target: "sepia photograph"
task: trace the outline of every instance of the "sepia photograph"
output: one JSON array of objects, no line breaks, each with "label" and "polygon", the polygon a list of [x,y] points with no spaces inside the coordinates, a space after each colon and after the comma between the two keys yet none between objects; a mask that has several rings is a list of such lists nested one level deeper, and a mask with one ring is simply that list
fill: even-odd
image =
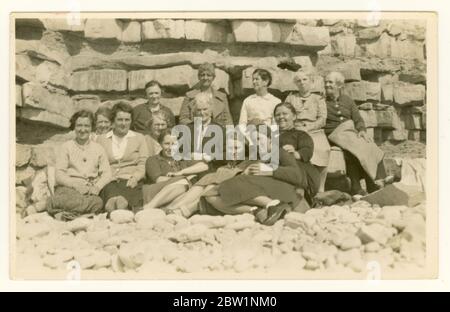
[{"label": "sepia photograph", "polygon": [[156,280],[237,279],[332,280],[435,279],[438,273],[437,130],[437,15],[431,13],[347,12],[253,12],[79,13],[11,13],[10,18],[11,32],[10,79],[11,141],[10,201],[10,273],[13,280]]}]

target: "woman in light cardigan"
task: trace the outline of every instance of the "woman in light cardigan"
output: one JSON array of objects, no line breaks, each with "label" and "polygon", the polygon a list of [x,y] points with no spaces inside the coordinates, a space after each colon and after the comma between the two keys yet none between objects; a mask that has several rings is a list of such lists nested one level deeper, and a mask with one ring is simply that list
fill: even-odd
[{"label": "woman in light cardigan", "polygon": [[91,111],[82,110],[75,113],[71,119],[71,128],[74,132],[75,138],[63,143],[56,156],[56,165],[55,172],[56,188],[54,194],[47,202],[47,210],[49,214],[60,220],[70,220],[85,214],[93,214],[101,212],[103,208],[103,200],[98,196],[103,187],[111,180],[111,172],[108,160],[103,148],[92,140],[91,136],[94,123],[94,117]]},{"label": "woman in light cardigan", "polygon": [[142,209],[143,203],[142,190],[143,180],[145,176],[145,162],[148,156],[147,144],[143,135],[130,130],[130,126],[132,122],[132,108],[127,102],[117,102],[112,109],[112,130],[105,134],[98,137],[97,141],[105,149],[112,171],[112,177],[113,181],[106,185],[100,194],[105,204],[105,209],[109,212],[118,209],[130,209],[134,211]]}]

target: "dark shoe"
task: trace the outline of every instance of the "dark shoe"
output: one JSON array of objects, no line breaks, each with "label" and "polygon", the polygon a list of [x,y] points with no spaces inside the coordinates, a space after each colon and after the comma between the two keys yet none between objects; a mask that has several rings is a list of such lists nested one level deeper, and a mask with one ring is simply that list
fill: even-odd
[{"label": "dark shoe", "polygon": [[278,220],[282,218],[286,212],[291,208],[288,204],[280,203],[279,205],[270,207],[267,210],[268,217],[267,218],[264,222],[263,224],[266,225],[270,226],[275,224]]},{"label": "dark shoe", "polygon": [[264,220],[265,222],[268,216],[267,209],[263,208],[258,208],[258,209],[254,211],[254,213],[256,221],[262,224],[264,224]]}]

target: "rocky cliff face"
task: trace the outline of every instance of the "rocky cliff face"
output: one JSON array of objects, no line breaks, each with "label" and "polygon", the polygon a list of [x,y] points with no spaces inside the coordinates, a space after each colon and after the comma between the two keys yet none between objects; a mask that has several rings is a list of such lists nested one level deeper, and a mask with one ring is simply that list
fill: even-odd
[{"label": "rocky cliff face", "polygon": [[323,75],[332,70],[342,71],[346,78],[345,91],[357,102],[371,134],[378,143],[386,141],[424,140],[426,131],[426,69],[425,24],[420,21],[398,20],[382,20],[373,26],[362,20],[175,20],[85,19],[77,25],[69,25],[65,19],[18,19],[16,23],[16,107],[17,125],[16,132],[17,150],[16,169],[17,198],[29,198],[26,192],[31,182],[46,172],[41,170],[52,160],[58,134],[68,132],[70,115],[83,107],[94,111],[101,105],[112,105],[116,99],[128,99],[133,106],[145,100],[143,87],[148,80],[157,79],[164,87],[164,103],[178,115],[184,94],[196,84],[198,65],[204,62],[214,63],[217,68],[215,86],[228,94],[233,118],[237,120],[243,99],[251,93],[251,74],[254,68],[262,67],[271,71],[274,78],[271,92],[283,100],[295,87],[292,80],[295,70],[301,67],[315,71],[314,92],[323,92]]}]

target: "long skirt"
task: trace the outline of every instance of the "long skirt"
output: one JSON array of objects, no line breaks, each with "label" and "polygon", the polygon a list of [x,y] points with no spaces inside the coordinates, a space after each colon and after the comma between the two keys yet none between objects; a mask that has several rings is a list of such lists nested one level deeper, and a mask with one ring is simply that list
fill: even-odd
[{"label": "long skirt", "polygon": [[76,190],[72,188],[64,186],[57,186],[55,190],[54,195],[49,198],[47,202],[47,210],[50,215],[56,217],[61,220],[67,221],[68,220],[72,220],[80,216],[88,214],[96,214],[101,212],[103,208],[103,201],[99,196],[91,195],[82,195]]},{"label": "long skirt", "polygon": [[104,187],[100,193],[100,197],[102,198],[105,205],[109,199],[117,196],[121,196],[125,198],[128,202],[129,209],[134,211],[142,208],[143,204],[142,187],[143,183],[139,182],[135,188],[126,187],[127,181],[123,179],[119,179],[111,182]]},{"label": "long skirt", "polygon": [[329,163],[331,148],[327,137],[322,129],[308,132],[313,140],[314,144],[314,150],[313,155],[310,161],[313,165],[321,167],[327,167]]},{"label": "long skirt", "polygon": [[245,175],[239,175],[220,184],[218,189],[219,195],[225,204],[230,205],[234,205],[246,202],[248,200],[261,196],[266,196],[272,199],[277,199],[284,203],[290,204],[293,206],[297,205],[300,199],[297,194],[295,186],[285,182],[270,177]]}]

